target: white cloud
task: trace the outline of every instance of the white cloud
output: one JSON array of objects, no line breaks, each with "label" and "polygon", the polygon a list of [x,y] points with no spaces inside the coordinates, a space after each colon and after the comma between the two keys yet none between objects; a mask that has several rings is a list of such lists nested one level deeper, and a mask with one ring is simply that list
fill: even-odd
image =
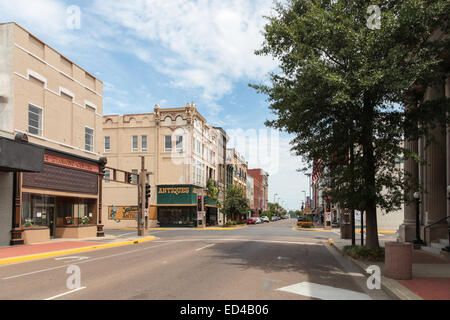
[{"label": "white cloud", "polygon": [[186,89],[202,89],[202,99],[213,101],[232,91],[234,82],[243,79],[263,79],[267,73],[275,68],[275,64],[270,57],[259,57],[254,55],[254,50],[260,48],[263,40],[261,31],[266,21],[261,16],[269,14],[272,0],[234,0],[226,1],[214,0],[208,1],[168,0],[144,0],[130,1],[96,0],[91,11],[99,15],[113,28],[123,28],[121,38],[134,37],[139,39],[134,50],[137,57],[173,79],[173,85]]},{"label": "white cloud", "polygon": [[68,32],[67,24],[67,20],[69,16],[67,12],[67,7],[63,2],[55,0],[2,0],[0,3],[0,21],[5,22],[15,22],[26,27],[30,31],[39,37],[45,39],[45,42],[56,42],[60,44],[64,44],[70,43],[73,39]]}]

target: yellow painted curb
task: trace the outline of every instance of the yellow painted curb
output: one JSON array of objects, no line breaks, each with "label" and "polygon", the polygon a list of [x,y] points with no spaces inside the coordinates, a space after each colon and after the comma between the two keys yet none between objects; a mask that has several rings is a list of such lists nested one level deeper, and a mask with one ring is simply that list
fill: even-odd
[{"label": "yellow painted curb", "polygon": [[86,247],[70,249],[50,252],[36,254],[23,256],[15,257],[0,259],[0,265],[27,261],[46,258],[76,253],[95,250],[127,245],[140,243],[150,241],[156,239],[155,235],[143,239],[139,239],[128,241],[115,243],[111,243],[102,245],[97,245]]},{"label": "yellow painted curb", "polygon": [[[394,234],[397,232],[393,231],[378,231],[378,233],[383,234]],[[358,230],[355,230],[356,233],[360,233],[362,231]],[[368,230],[363,231],[366,233],[367,231]]]}]

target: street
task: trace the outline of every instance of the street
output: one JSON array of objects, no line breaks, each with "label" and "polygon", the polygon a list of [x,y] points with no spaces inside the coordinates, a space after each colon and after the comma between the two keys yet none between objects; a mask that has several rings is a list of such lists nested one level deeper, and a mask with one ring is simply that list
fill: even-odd
[{"label": "street", "polygon": [[[101,299],[124,300],[132,299],[149,300],[165,299],[206,300],[212,299],[255,300],[335,299],[351,300],[360,299],[390,299],[382,290],[369,290],[366,284],[367,276],[327,244],[328,238],[338,238],[339,234],[332,232],[298,231],[294,229],[296,219],[289,219],[230,230],[211,230],[181,229],[149,231],[158,238],[149,242],[58,257],[0,266],[0,276],[1,282],[0,299],[69,299],[80,300]],[[81,278],[80,287],[69,289],[66,283],[71,274],[66,272],[69,265],[79,265]],[[111,230],[106,233],[129,234],[134,231]]]}]

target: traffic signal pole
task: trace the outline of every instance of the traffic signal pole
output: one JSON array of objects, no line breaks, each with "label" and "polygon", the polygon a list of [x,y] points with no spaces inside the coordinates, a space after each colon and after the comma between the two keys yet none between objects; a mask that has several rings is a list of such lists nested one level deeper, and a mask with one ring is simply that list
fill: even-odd
[{"label": "traffic signal pole", "polygon": [[143,224],[143,220],[145,209],[145,196],[144,191],[145,193],[146,178],[147,176],[145,168],[145,157],[141,155],[141,171],[139,175],[138,192],[138,204],[139,208],[138,213],[138,220],[137,224],[138,236],[142,236],[144,235]]}]

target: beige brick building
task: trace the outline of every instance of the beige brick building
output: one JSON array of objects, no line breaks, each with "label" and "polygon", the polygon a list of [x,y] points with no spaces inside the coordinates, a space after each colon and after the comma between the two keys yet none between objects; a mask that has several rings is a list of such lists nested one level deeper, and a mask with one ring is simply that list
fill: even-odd
[{"label": "beige brick building", "polygon": [[101,206],[100,177],[102,136],[102,82],[70,60],[15,23],[0,24],[0,141],[4,147],[0,154],[0,187],[2,191],[0,199],[0,245],[5,245],[12,236],[11,244],[45,241],[53,237],[83,237],[97,234],[97,224],[101,224],[101,219],[98,213]]},{"label": "beige brick building", "polygon": [[[184,108],[160,108],[156,105],[153,113],[117,115],[105,115],[103,120],[104,146],[104,153],[108,160],[108,169],[105,177],[113,178],[113,168],[138,173],[141,168],[141,156],[145,156],[145,169],[150,172],[148,184],[152,187],[149,209],[149,226],[197,226],[197,201],[201,190],[206,188],[208,179],[220,180],[220,166],[223,150],[223,132],[208,125],[206,120],[197,110],[195,105],[187,104]],[[137,187],[110,181],[104,184],[104,203],[103,214],[109,218],[104,220],[106,228],[136,227],[137,199]],[[224,223],[224,219],[217,205],[207,201],[206,206],[206,225],[220,225]],[[113,215],[115,208],[118,214]]]}]

